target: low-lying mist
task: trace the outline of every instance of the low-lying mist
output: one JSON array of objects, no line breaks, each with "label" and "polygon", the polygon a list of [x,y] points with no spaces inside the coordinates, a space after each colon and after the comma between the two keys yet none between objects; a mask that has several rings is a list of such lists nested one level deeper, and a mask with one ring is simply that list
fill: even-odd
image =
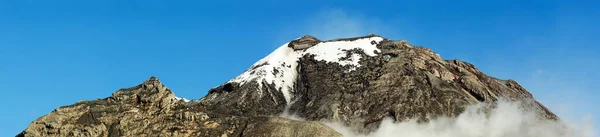
[{"label": "low-lying mist", "polygon": [[[583,121],[576,123],[572,123],[566,120],[552,120],[540,118],[534,112],[524,111],[528,109],[521,109],[519,102],[498,101],[496,106],[487,113],[483,111],[489,104],[484,103],[468,106],[464,112],[454,118],[444,117],[433,119],[428,122],[418,122],[415,120],[411,120],[403,122],[396,122],[391,118],[387,118],[382,121],[378,129],[368,134],[362,134],[350,126],[344,125],[340,123],[326,122],[322,122],[331,127],[346,137],[595,137],[596,133],[591,120]],[[300,118],[294,116],[286,115],[284,117],[301,120]]]}]

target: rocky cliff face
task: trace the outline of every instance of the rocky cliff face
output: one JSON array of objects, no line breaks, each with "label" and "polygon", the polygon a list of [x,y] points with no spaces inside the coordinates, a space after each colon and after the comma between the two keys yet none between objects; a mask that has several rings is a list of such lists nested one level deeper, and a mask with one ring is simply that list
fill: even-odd
[{"label": "rocky cliff face", "polygon": [[[531,94],[513,80],[501,80],[485,75],[471,64],[457,60],[444,60],[437,54],[426,48],[413,46],[405,41],[394,41],[375,35],[322,41],[311,36],[305,36],[285,44],[266,57],[257,62],[241,75],[209,91],[208,95],[199,100],[187,101],[178,98],[155,78],[151,78],[138,86],[117,91],[110,97],[99,100],[79,102],[73,105],[61,107],[31,123],[29,127],[17,136],[342,136],[331,128],[314,121],[335,121],[359,126],[365,132],[375,129],[384,117],[391,117],[398,121],[417,119],[423,122],[439,116],[453,117],[464,111],[465,106],[481,102],[494,102],[502,98],[515,101],[522,101],[525,107],[538,113],[540,118],[551,119],[558,119],[555,115],[535,100]],[[308,121],[299,121],[276,117],[282,114],[289,114],[301,117]]]}]

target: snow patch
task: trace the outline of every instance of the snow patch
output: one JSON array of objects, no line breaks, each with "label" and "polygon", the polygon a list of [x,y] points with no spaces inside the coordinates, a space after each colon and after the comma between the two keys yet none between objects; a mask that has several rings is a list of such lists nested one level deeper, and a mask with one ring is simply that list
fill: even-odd
[{"label": "snow patch", "polygon": [[188,100],[188,99],[175,96],[175,99],[178,100],[183,100],[185,102],[190,102],[190,100]]},{"label": "snow patch", "polygon": [[323,60],[329,62],[335,62],[343,66],[350,65],[357,67],[361,67],[359,63],[361,56],[358,54],[352,54],[350,60],[339,60],[346,56],[348,51],[354,49],[362,49],[365,54],[369,56],[374,56],[378,55],[374,52],[381,52],[381,50],[376,47],[376,44],[372,44],[373,40],[376,43],[382,42],[383,38],[379,37],[372,37],[368,38],[360,39],[352,41],[343,41],[323,42],[316,45],[306,50],[306,53],[316,55],[314,58],[316,60]]},{"label": "snow patch", "polygon": [[228,82],[235,82],[241,85],[245,84],[247,82],[257,82],[259,86],[259,93],[262,97],[262,82],[264,79],[267,83],[276,85],[277,90],[280,90],[283,94],[288,103],[290,99],[290,91],[293,86],[293,82],[296,78],[296,70],[298,58],[302,53],[302,51],[294,51],[294,49],[287,47],[288,43],[286,43],[264,58],[255,63],[252,67],[237,77]]},{"label": "snow patch", "polygon": [[314,55],[314,59],[318,61],[323,61],[337,63],[343,66],[353,66],[347,72],[354,71],[357,67],[361,67],[359,63],[362,56],[359,54],[351,53],[350,58],[344,59],[349,51],[355,49],[359,49],[369,56],[377,56],[376,52],[380,52],[382,51],[375,46],[385,39],[381,37],[370,37],[359,39],[321,42],[316,45],[305,50],[300,50],[296,51],[292,48],[287,46],[289,43],[284,44],[271,53],[266,57],[253,64],[250,68],[240,75],[226,83],[234,82],[242,85],[249,82],[257,82],[259,86],[258,94],[262,97],[262,82],[263,80],[269,84],[274,84],[279,91],[283,93],[286,102],[290,103],[291,95],[297,75],[297,68],[299,59],[305,55]]}]

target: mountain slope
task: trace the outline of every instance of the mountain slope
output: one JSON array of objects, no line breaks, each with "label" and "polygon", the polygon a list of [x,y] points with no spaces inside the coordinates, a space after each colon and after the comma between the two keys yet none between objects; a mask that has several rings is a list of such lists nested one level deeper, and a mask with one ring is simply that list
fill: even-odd
[{"label": "mountain slope", "polygon": [[[524,102],[522,107],[536,112],[541,119],[558,119],[555,115],[535,100],[531,94],[513,80],[501,80],[485,75],[471,64],[457,60],[445,60],[427,48],[413,46],[404,41],[394,41],[375,35],[323,41],[311,36],[305,36],[284,44],[266,57],[260,60],[239,76],[213,89],[204,98],[188,102],[178,98],[155,78],[151,78],[137,87],[117,91],[110,97],[100,100],[80,102],[70,106],[61,107],[34,122],[18,136],[137,136],[153,135],[174,136],[341,136],[332,129],[315,121],[333,121],[358,126],[361,131],[368,132],[374,130],[384,118],[391,117],[398,122],[414,119],[424,122],[439,116],[454,117],[465,110],[466,106],[482,102],[493,103],[501,99]],[[299,121],[276,117],[283,114],[297,116],[309,121]]]},{"label": "mountain slope", "polygon": [[455,116],[464,110],[465,106],[481,102],[494,102],[501,98],[514,101],[524,101],[528,108],[537,110],[542,118],[558,119],[555,115],[532,98],[534,97],[516,82],[512,80],[501,80],[488,76],[481,72],[471,64],[457,60],[444,60],[437,54],[426,48],[413,46],[404,41],[392,41],[375,35],[361,37],[324,41],[308,36],[303,37],[281,47],[265,58],[255,64],[240,76],[212,90],[201,101],[208,106],[207,109],[222,113],[246,116],[266,114],[274,115],[284,112],[297,115],[308,120],[329,120],[363,124],[376,123],[385,117],[392,117],[399,121],[415,118],[426,120],[430,117],[443,116]]}]

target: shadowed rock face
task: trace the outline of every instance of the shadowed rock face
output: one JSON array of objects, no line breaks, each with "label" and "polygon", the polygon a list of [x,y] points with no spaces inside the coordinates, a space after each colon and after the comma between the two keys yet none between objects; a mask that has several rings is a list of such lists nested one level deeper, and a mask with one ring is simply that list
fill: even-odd
[{"label": "shadowed rock face", "polygon": [[[494,102],[502,98],[515,101],[522,101],[526,108],[538,112],[540,118],[558,119],[555,115],[535,100],[531,94],[513,80],[501,80],[485,75],[471,64],[457,60],[445,60],[427,48],[412,46],[405,41],[382,40],[368,42],[377,47],[377,51],[366,51],[362,49],[345,49],[339,60],[359,61],[357,65],[347,65],[319,59],[313,54],[298,54],[294,73],[283,73],[284,69],[276,69],[255,75],[267,75],[294,74],[291,80],[293,84],[287,92],[273,81],[282,79],[250,79],[244,82],[230,81],[210,90],[203,99],[186,102],[175,97],[172,91],[161,84],[159,80],[153,77],[135,87],[118,90],[109,97],[100,100],[84,101],[68,106],[59,107],[52,112],[32,122],[27,129],[17,136],[198,136],[271,136],[275,137],[296,136],[342,136],[331,128],[314,121],[335,121],[362,126],[365,132],[375,129],[384,117],[392,117],[398,121],[416,119],[425,122],[432,118],[440,116],[454,117],[463,111],[467,105],[483,102]],[[311,36],[306,36],[290,42],[282,48],[291,48],[290,52],[304,52],[328,42],[351,42],[366,38],[381,37],[376,35],[322,41]],[[283,113],[289,113],[303,118],[309,121],[299,121],[276,117]],[[276,66],[290,67],[289,62],[281,64],[255,64],[248,71],[271,65]],[[375,52],[374,56],[367,52]],[[288,102],[286,95],[291,97]]]}]

